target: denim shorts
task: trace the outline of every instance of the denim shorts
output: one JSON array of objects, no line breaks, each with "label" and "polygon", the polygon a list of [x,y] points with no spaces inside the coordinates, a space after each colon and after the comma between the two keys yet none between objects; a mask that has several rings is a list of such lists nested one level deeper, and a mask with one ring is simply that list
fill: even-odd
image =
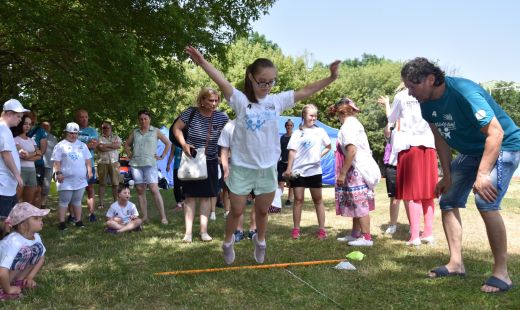
[{"label": "denim shorts", "polygon": [[67,208],[69,204],[73,206],[74,207],[81,207],[82,205],[82,200],[85,190],[85,188],[79,188],[81,189],[73,190],[63,190],[59,191],[59,207],[62,208]]},{"label": "denim shorts", "polygon": [[[475,181],[482,156],[473,156],[460,154],[451,162],[451,175],[452,183],[447,193],[442,195],[439,202],[441,210],[449,210],[455,208],[465,208],[466,203]],[[500,210],[500,204],[507,191],[511,179],[520,162],[520,151],[511,152],[509,151],[501,151],[490,175],[491,182],[498,192],[497,199],[492,203],[487,202],[475,193],[475,203],[479,211],[493,211]]]},{"label": "denim shorts", "polygon": [[277,181],[277,174],[276,165],[271,167],[263,169],[253,169],[237,166],[232,166],[230,170],[230,174],[226,182],[228,189],[233,193],[237,195],[248,195],[252,190],[257,195],[274,192],[278,186]]},{"label": "denim shorts", "polygon": [[136,185],[141,184],[157,184],[158,182],[158,172],[157,167],[153,166],[140,166],[138,167],[131,167],[131,171],[133,179]]}]

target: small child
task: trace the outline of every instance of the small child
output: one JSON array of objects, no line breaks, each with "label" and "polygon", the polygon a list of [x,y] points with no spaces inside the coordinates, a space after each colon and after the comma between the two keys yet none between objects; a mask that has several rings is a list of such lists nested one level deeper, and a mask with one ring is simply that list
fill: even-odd
[{"label": "small child", "polygon": [[130,196],[130,189],[126,186],[120,184],[117,191],[118,195],[118,200],[112,204],[106,214],[107,219],[105,232],[117,233],[121,233],[129,231],[141,231],[142,220],[138,217],[139,214],[135,204],[129,201]]},{"label": "small child", "polygon": [[50,209],[39,209],[26,202],[15,204],[5,223],[12,227],[12,232],[0,241],[0,300],[19,299],[22,295],[22,289],[31,289],[37,287],[34,278],[43,265],[45,259],[44,255],[46,250],[38,233],[43,227],[42,217],[49,213]]}]

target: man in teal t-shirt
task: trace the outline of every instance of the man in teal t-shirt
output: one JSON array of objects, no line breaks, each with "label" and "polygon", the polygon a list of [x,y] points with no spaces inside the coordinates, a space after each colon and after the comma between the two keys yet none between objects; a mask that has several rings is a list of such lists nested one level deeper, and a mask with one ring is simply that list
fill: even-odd
[{"label": "man in teal t-shirt", "polygon": [[[476,83],[466,79],[445,76],[441,69],[424,58],[416,58],[402,67],[401,76],[410,94],[421,103],[422,117],[429,123],[434,134],[436,146],[443,171],[443,178],[436,184],[435,193],[441,196],[439,202],[442,213],[442,219],[450,251],[450,259],[448,264],[431,270],[429,276],[432,278],[466,274],[462,256],[462,226],[459,208],[464,208],[471,190],[475,193],[475,203],[484,221],[494,259],[492,275],[481,288],[482,292],[491,293],[507,291],[513,286],[507,270],[507,239],[505,227],[500,211],[500,203],[506,192],[513,174],[520,161],[520,130],[513,121],[501,108],[485,90]],[[456,159],[451,162],[451,151],[452,147],[460,153]]]},{"label": "man in teal t-shirt", "polygon": [[87,110],[81,109],[76,111],[75,116],[75,121],[79,124],[80,130],[78,136],[78,140],[79,140],[87,145],[91,153],[91,160],[93,177],[88,180],[88,185],[86,189],[87,193],[87,204],[89,211],[89,221],[93,222],[97,220],[94,213],[95,209],[95,195],[94,184],[96,180],[95,174],[94,155],[94,151],[98,144],[98,133],[96,129],[88,126],[89,120],[89,116]]}]

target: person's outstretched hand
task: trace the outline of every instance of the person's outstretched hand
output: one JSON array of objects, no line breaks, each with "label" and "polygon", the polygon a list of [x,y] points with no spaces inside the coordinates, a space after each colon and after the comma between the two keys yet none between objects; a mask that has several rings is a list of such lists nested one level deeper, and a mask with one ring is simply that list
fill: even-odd
[{"label": "person's outstretched hand", "polygon": [[191,46],[186,46],[185,51],[196,64],[199,65],[204,61],[204,58],[200,51],[195,48]]},{"label": "person's outstretched hand", "polygon": [[337,61],[332,62],[329,67],[330,68],[331,76],[334,80],[335,79],[338,77],[339,71],[339,66],[341,62],[340,60],[335,60]]}]

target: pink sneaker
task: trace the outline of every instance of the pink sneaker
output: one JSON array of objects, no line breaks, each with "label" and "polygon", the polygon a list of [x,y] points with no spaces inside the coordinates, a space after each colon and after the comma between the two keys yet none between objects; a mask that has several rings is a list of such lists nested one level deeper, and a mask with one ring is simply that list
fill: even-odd
[{"label": "pink sneaker", "polygon": [[291,235],[292,239],[299,239],[300,235],[300,229],[298,228],[293,228],[293,231],[292,229]]},{"label": "pink sneaker", "polygon": [[318,233],[317,234],[317,239],[319,240],[323,240],[327,238],[327,234],[325,230],[326,229],[319,229]]}]

